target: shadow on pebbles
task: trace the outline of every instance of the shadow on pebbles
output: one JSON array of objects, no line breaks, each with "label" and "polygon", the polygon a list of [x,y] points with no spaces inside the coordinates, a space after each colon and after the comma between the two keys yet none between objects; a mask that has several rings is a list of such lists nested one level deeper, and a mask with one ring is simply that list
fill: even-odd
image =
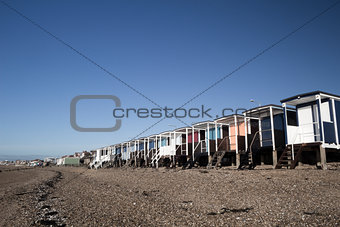
[{"label": "shadow on pebbles", "polygon": [[57,171],[57,175],[51,179],[43,183],[37,188],[36,197],[37,202],[36,209],[37,211],[35,220],[33,224],[35,226],[66,226],[65,221],[66,221],[66,217],[60,217],[58,211],[54,209],[52,204],[57,200],[60,198],[56,197],[51,197],[50,195],[52,194],[54,187],[55,184],[60,181],[63,177],[61,172]]}]

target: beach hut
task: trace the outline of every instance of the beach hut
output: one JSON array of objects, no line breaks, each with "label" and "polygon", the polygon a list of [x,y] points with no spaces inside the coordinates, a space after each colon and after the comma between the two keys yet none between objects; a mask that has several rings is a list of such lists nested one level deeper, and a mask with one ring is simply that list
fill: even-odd
[{"label": "beach hut", "polygon": [[189,152],[190,145],[189,147],[189,142],[191,145],[191,140],[189,140],[189,134],[192,129],[190,128],[192,127],[184,127],[176,129],[172,132],[174,132],[176,147],[176,157],[187,156],[190,154],[188,153],[192,151],[190,150]]},{"label": "beach hut", "polygon": [[143,143],[142,145],[143,149],[145,148],[144,156],[147,163],[153,167],[158,168],[161,163],[168,166],[175,164],[175,161],[177,145],[176,140],[181,133],[173,131],[167,131],[159,134],[152,135],[142,139]]},{"label": "beach hut", "polygon": [[102,168],[104,164],[110,162],[111,160],[111,146],[107,146],[105,147],[101,147],[103,148],[96,149],[96,153],[95,155],[94,162],[92,164],[91,168]]},{"label": "beach hut", "polygon": [[128,159],[126,159],[126,164],[131,166],[140,167],[145,164],[146,156],[146,149],[145,149],[147,141],[147,138],[141,138],[133,140],[132,140],[126,143],[126,149],[127,151],[125,155],[128,156]]},{"label": "beach hut", "polygon": [[169,167],[170,165],[173,166],[175,165],[175,160],[177,144],[176,143],[176,132],[174,131],[167,131],[159,134],[159,158],[158,163],[161,159],[164,166],[165,165]]},{"label": "beach hut", "polygon": [[135,145],[135,141],[133,140],[131,140],[126,142],[125,141],[123,150],[124,156],[124,160],[126,165],[130,165],[133,164],[134,160]]},{"label": "beach hut", "polygon": [[146,165],[149,166],[154,166],[158,163],[156,163],[156,159],[158,159],[159,155],[159,141],[157,133],[156,135],[151,135],[145,138],[146,142],[146,148],[145,146],[146,152]]},{"label": "beach hut", "polygon": [[190,127],[181,127],[183,128],[178,128],[173,131],[173,133],[175,140],[175,156],[174,165],[182,166],[188,161],[187,158],[192,151],[191,140],[189,140],[189,134],[191,134],[192,128]]},{"label": "beach hut", "polygon": [[122,148],[121,144],[115,144],[114,147],[114,153],[115,157],[113,159],[113,165],[117,167],[120,167],[122,164]]},{"label": "beach hut", "polygon": [[123,148],[124,155],[124,159],[125,163],[124,164],[128,166],[134,166],[135,162],[135,156],[137,152],[136,148],[136,140],[130,140],[125,143],[125,151]]},{"label": "beach hut", "polygon": [[223,163],[221,163],[225,157],[225,164],[239,167],[240,163],[240,157],[241,153],[245,151],[245,134],[244,119],[243,115],[235,114],[226,116],[219,118],[214,121],[214,128],[210,130],[210,138],[213,137],[215,142],[211,145],[211,157],[209,161],[209,166],[216,166]]},{"label": "beach hut", "polygon": [[110,160],[108,161],[111,166],[118,166],[119,161],[120,157],[120,152],[118,152],[118,148],[120,147],[120,144],[113,144],[115,145],[111,145],[107,147],[107,155],[110,157],[106,158]]},{"label": "beach hut", "polygon": [[134,141],[134,148],[133,157],[132,157],[134,161],[134,165],[135,167],[139,167],[143,166],[146,162],[146,149],[145,149],[147,145],[147,138],[140,138],[135,140]]},{"label": "beach hut", "polygon": [[[284,112],[282,106],[271,104],[270,105],[260,106],[243,112],[244,117],[245,135],[245,150],[247,151],[247,155],[251,155],[250,159],[251,163],[247,163],[253,166],[261,164],[269,164],[275,167],[277,164],[278,157],[280,157],[285,147],[284,115]],[[295,109],[287,108],[287,113],[290,115],[295,113]]]},{"label": "beach hut", "polygon": [[122,165],[125,165],[129,159],[130,157],[129,151],[130,153],[129,144],[130,146],[129,141],[126,142],[123,142],[120,144],[121,148],[121,155]]},{"label": "beach hut", "polygon": [[[305,163],[313,164],[315,163],[323,169],[327,169],[327,159],[332,160],[338,160],[340,145],[339,147],[340,109],[340,96],[320,91],[311,92],[297,95],[281,100],[282,105],[284,112],[285,139],[287,146],[284,152],[281,156],[276,167],[279,168],[287,166],[294,169],[299,161]],[[292,107],[296,110],[295,114],[288,111],[288,107]]]},{"label": "beach hut", "polygon": [[199,122],[192,125],[191,130],[188,134],[188,142],[190,143],[191,149],[188,149],[188,157],[189,159],[187,163],[191,168],[197,162],[201,165],[207,165],[209,161],[210,155],[214,152],[215,142],[214,132],[215,128],[215,123],[212,121],[202,121],[204,122]]},{"label": "beach hut", "polygon": [[93,161],[90,164],[90,168],[96,168],[96,169],[101,166],[102,154],[103,154],[102,149],[104,148],[99,148],[95,150],[97,152],[95,152]]}]

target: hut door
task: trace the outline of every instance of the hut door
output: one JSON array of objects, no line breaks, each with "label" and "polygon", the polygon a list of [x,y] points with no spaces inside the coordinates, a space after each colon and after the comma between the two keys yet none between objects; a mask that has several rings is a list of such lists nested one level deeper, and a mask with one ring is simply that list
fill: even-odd
[{"label": "hut door", "polygon": [[[250,146],[253,139],[257,131],[258,133],[259,129],[259,121],[256,119],[250,119],[250,133],[248,137],[248,146]],[[259,136],[261,135],[257,135],[257,138],[254,139],[254,143],[253,146],[256,147],[260,147],[260,141]]]},{"label": "hut door", "polygon": [[[310,142],[314,142],[314,130],[313,117],[313,113],[312,106],[305,106],[307,107],[302,107],[298,109],[298,114],[299,128],[297,137],[299,137],[295,140],[300,140],[301,143],[307,142],[306,143]],[[314,112],[317,113],[317,111]]]},{"label": "hut door", "polygon": [[222,145],[220,145],[223,150],[230,150],[230,145],[229,130],[229,126],[227,125],[222,125],[222,132],[221,139],[220,139],[222,143]]},{"label": "hut door", "polygon": [[222,133],[221,137],[224,138],[228,136],[229,134],[229,130],[228,126],[224,125],[222,125]]},{"label": "hut door", "polygon": [[205,141],[205,130],[199,130],[200,136],[200,141],[197,142],[204,141]]},{"label": "hut door", "polygon": [[250,134],[254,135],[258,130],[259,132],[259,124],[258,120],[252,119],[250,119],[251,130]]}]

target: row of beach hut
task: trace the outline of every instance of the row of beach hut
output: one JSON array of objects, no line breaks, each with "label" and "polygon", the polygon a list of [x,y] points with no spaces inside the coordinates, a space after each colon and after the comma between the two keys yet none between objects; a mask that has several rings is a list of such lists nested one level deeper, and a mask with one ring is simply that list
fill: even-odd
[{"label": "row of beach hut", "polygon": [[214,168],[222,166],[235,166],[235,168],[253,168],[258,165],[271,165],[275,168],[289,168],[294,169],[297,165],[310,164],[327,170],[327,162],[339,161],[340,96],[320,91],[309,92],[281,100],[281,105],[266,105],[247,110],[240,114],[226,116],[210,121],[198,122],[189,127],[185,127],[100,148],[96,150],[95,157],[90,164],[90,168],[100,168],[108,165],[115,166],[150,166],[158,168],[160,166],[190,168],[197,166],[205,166],[209,168]]}]

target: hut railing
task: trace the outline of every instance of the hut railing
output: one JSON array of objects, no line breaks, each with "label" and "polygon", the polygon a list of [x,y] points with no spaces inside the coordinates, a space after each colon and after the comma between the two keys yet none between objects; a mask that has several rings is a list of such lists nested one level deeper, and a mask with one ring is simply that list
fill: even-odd
[{"label": "hut railing", "polygon": [[[312,122],[314,123],[310,123],[299,125],[298,128],[297,133],[295,134],[293,142],[290,144],[293,152],[295,150],[294,149],[294,144],[305,143],[307,143],[304,141],[305,137],[306,136],[311,136],[315,137],[313,139],[315,143],[317,141],[316,137],[319,138],[320,138],[320,133],[315,133],[315,126],[319,126],[319,123],[317,122]],[[304,126],[310,126],[312,125],[313,127],[313,132],[304,132],[303,129]],[[292,155],[292,160],[295,160],[295,155],[292,151]],[[299,143],[297,143],[297,139],[299,135]],[[289,145],[288,143],[287,145]],[[303,127],[300,127],[301,126]],[[302,132],[299,132],[300,131]]]}]

